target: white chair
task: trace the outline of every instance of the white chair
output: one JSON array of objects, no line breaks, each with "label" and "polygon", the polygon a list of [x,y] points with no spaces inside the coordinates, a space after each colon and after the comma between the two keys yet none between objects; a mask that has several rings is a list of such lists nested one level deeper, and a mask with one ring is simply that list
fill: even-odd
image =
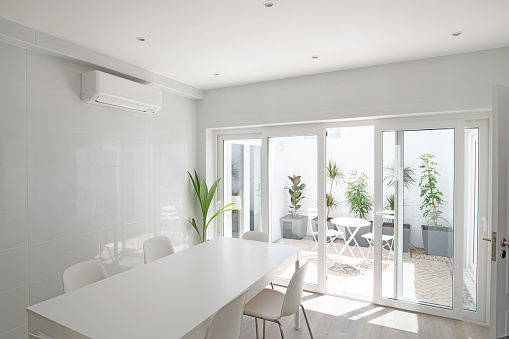
[{"label": "white chair", "polygon": [[248,290],[246,290],[229,303],[218,311],[214,317],[212,323],[207,332],[206,339],[237,339],[239,338],[245,302],[247,296]]},{"label": "white chair", "polygon": [[[326,254],[328,249],[331,245],[333,246],[337,256],[339,254],[338,250],[334,242],[338,237],[340,237],[344,238],[344,233],[337,229],[337,227],[338,226],[334,224],[336,228],[336,229],[329,229],[327,224],[326,232],[325,233],[327,242],[326,249]],[[311,250],[309,255],[311,255],[316,249],[317,251],[318,243],[318,222],[316,222],[316,223],[312,221],[311,226],[312,224],[312,235],[315,242],[315,245],[312,250]]]},{"label": "white chair", "polygon": [[[266,242],[266,243],[270,242],[270,239],[268,234],[262,232],[254,231],[248,231],[243,234],[242,239],[247,240],[257,241],[262,242]],[[272,288],[273,290],[274,288],[273,283],[271,282],[270,284]]]},{"label": "white chair", "polygon": [[249,240],[257,241],[262,242],[266,242],[268,243],[270,241],[269,236],[268,234],[262,232],[254,231],[248,231],[243,234],[242,239]]},{"label": "white chair", "polygon": [[143,245],[144,255],[144,263],[146,264],[153,261],[172,254],[175,252],[171,243],[168,237],[164,236],[156,236],[145,241]]},{"label": "white chair", "polygon": [[63,274],[63,279],[64,293],[67,293],[77,289],[93,283],[107,278],[108,276],[106,271],[103,266],[99,261],[95,260],[91,260],[76,264],[66,269]]},{"label": "white chair", "polygon": [[[392,235],[382,235],[382,248],[384,248],[388,253],[387,257],[387,261],[390,261],[394,256],[393,246],[394,240],[394,236]],[[361,236],[364,238],[368,241],[369,246],[368,251],[367,258],[369,258],[370,253],[372,250],[374,254],[374,233],[370,232],[363,235]]]},{"label": "white chair", "polygon": [[277,323],[279,326],[281,337],[284,339],[284,335],[281,323],[278,321],[283,317],[292,315],[299,311],[299,305],[302,309],[311,338],[313,337],[306,313],[302,304],[303,285],[308,262],[297,270],[290,281],[285,294],[279,291],[268,289],[263,290],[246,304],[244,308],[244,314],[255,318],[256,334],[256,338],[258,338],[258,329],[257,318],[264,319],[263,326],[263,335],[265,338],[265,324],[266,320]]}]

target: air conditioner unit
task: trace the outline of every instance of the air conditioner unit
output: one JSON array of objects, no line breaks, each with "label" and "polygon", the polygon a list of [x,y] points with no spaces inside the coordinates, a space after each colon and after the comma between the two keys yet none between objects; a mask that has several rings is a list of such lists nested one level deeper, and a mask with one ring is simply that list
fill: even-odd
[{"label": "air conditioner unit", "polygon": [[83,102],[112,107],[139,113],[154,114],[162,107],[162,93],[161,91],[136,82],[132,81],[99,71],[82,72],[82,88],[81,99]]}]

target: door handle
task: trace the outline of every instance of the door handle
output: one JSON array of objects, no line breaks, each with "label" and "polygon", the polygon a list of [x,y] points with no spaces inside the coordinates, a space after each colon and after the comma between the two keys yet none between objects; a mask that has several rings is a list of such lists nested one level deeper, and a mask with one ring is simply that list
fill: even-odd
[{"label": "door handle", "polygon": [[509,246],[509,243],[505,238],[501,238],[500,241],[500,246],[503,247]]}]

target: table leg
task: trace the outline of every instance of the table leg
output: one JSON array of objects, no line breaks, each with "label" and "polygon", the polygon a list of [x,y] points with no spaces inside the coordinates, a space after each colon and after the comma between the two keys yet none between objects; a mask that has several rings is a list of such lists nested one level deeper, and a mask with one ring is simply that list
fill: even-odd
[{"label": "table leg", "polygon": [[358,232],[359,228],[354,228],[356,229],[352,232],[350,228],[351,227],[345,226],[345,230],[346,228],[350,234],[350,236],[343,247],[340,251],[337,257],[337,260],[335,261],[339,261],[342,254],[346,249],[347,247],[352,256],[356,261],[357,262],[356,258],[349,244],[353,240],[356,244],[355,237],[356,233]]},{"label": "table leg", "polygon": [[[297,330],[301,329],[300,328],[300,308],[298,308],[294,316],[294,328]],[[295,271],[297,271],[299,269],[300,265],[300,252],[298,258],[298,259],[295,263]]]}]

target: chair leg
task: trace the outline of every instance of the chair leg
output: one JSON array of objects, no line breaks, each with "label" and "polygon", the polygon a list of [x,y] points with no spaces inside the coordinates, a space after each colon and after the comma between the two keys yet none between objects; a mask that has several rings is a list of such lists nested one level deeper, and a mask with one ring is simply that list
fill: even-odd
[{"label": "chair leg", "polygon": [[259,319],[255,317],[254,320],[255,318],[255,323],[256,335],[256,339],[260,338],[259,337],[258,332],[258,325],[257,320]]},{"label": "chair leg", "polygon": [[313,337],[309,322],[308,321],[307,315],[303,306],[304,305],[300,305],[300,306],[302,309],[305,319],[310,335],[311,339],[313,339]]},{"label": "chair leg", "polygon": [[265,329],[266,321],[264,318],[263,323],[263,339],[265,339]]},{"label": "chair leg", "polygon": [[284,335],[281,323],[280,322],[276,320],[275,322],[279,325],[280,332],[281,334],[281,338],[284,339]]},{"label": "chair leg", "polygon": [[274,290],[274,286],[272,282],[270,284],[273,290]]}]

